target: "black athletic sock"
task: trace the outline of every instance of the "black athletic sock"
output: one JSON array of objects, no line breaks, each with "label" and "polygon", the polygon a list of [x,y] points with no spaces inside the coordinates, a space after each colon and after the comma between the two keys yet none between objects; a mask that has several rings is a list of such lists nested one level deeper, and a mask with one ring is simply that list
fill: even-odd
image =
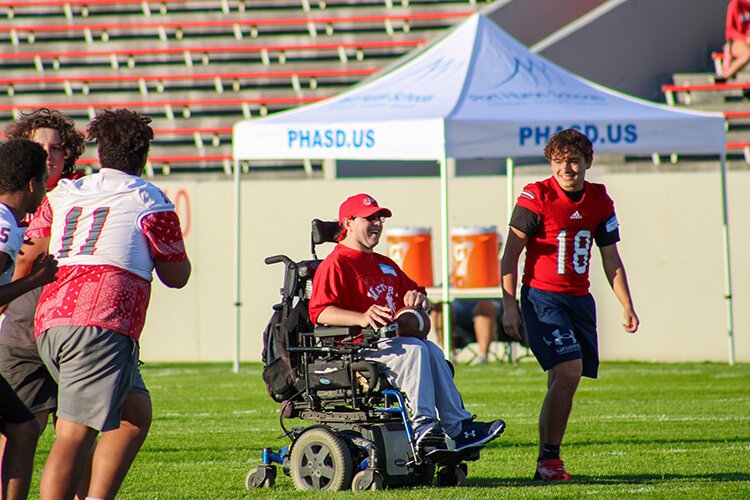
[{"label": "black athletic sock", "polygon": [[539,459],[560,459],[560,445],[554,445],[545,443],[542,447],[542,451],[541,455]]}]

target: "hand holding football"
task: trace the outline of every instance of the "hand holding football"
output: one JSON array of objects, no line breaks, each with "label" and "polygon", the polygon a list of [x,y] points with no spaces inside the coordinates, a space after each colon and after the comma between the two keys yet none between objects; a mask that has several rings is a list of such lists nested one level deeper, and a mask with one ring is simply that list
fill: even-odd
[{"label": "hand holding football", "polygon": [[431,323],[429,313],[422,309],[403,308],[395,313],[395,319],[399,327],[397,334],[402,337],[416,337],[423,340],[427,338],[431,328]]}]

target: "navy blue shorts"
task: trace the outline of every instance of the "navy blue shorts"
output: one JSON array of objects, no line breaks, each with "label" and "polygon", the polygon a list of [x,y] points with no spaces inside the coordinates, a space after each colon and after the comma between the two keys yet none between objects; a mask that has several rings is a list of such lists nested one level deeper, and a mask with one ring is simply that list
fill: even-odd
[{"label": "navy blue shorts", "polygon": [[452,319],[454,325],[464,329],[473,334],[474,332],[474,325],[473,321],[476,307],[479,300],[474,300],[459,299],[452,302]]},{"label": "navy blue shorts", "polygon": [[599,364],[595,301],[590,294],[578,297],[535,289],[524,285],[521,291],[521,311],[528,335],[531,349],[541,366],[546,371],[558,364],[569,360],[582,359],[583,376],[597,378]]}]

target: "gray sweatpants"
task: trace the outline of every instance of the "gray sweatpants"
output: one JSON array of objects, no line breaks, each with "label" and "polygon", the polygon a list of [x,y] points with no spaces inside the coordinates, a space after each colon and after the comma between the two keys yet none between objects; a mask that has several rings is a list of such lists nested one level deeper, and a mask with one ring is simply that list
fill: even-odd
[{"label": "gray sweatpants", "polygon": [[454,437],[460,433],[462,420],[471,419],[471,414],[465,409],[459,392],[454,382],[452,372],[445,359],[442,350],[432,342],[409,337],[397,337],[379,342],[376,348],[361,350],[361,356],[365,359],[381,363],[383,372],[390,383],[404,393],[408,410],[411,415],[412,424],[415,428],[425,422],[439,420],[448,436]]}]

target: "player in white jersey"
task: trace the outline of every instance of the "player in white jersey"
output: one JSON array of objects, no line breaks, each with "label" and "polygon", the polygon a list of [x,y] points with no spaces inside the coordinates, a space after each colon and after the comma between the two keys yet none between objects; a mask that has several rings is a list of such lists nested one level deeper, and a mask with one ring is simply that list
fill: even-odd
[{"label": "player in white jersey", "polygon": [[71,498],[84,473],[86,456],[100,431],[104,431],[94,453],[88,497],[113,499],[138,450],[116,433],[106,431],[117,429],[128,416],[123,411],[123,402],[132,387],[138,355],[138,343],[149,302],[152,270],[169,287],[180,288],[186,285],[191,270],[174,207],[161,190],[141,179],[153,133],[148,125],[150,119],[132,111],[122,109],[98,113],[88,128],[88,137],[98,142],[101,172],[73,181],[62,180],[48,198],[49,204],[31,224],[30,230],[46,230],[50,240],[50,252],[61,260],[58,281],[44,287],[35,318],[35,330],[40,355],[59,385],[57,436],[42,474],[40,493],[43,498]]},{"label": "player in white jersey", "polygon": [[[23,230],[19,225],[26,215],[35,211],[44,197],[47,175],[45,151],[42,147],[26,139],[12,139],[0,145],[0,305],[6,304],[15,298],[35,288],[54,281],[57,268],[55,259],[41,254],[34,262],[30,273],[22,279],[9,283],[12,276],[15,260],[23,241]],[[33,415],[16,395],[5,379],[0,376],[0,430],[6,438],[5,450],[0,467],[2,489],[1,497],[5,499],[27,498],[33,466],[33,459],[40,427]]]}]

